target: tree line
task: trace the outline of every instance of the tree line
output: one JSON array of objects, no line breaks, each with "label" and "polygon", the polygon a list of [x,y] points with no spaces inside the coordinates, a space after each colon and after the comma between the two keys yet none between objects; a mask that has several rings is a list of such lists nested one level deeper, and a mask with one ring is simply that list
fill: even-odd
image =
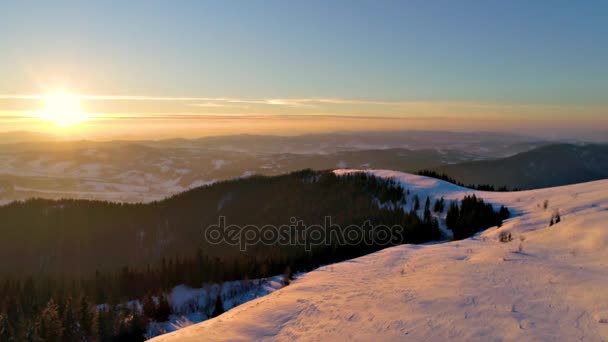
[{"label": "tree line", "polygon": [[460,182],[455,179],[444,173],[439,173],[435,171],[425,169],[417,172],[417,175],[429,177],[439,179],[459,186],[477,190],[482,191],[498,192],[502,192],[519,191],[520,189],[516,187],[512,188],[505,186],[501,186],[497,187],[491,184],[471,184],[465,185],[464,183]]},{"label": "tree line", "polygon": [[501,206],[499,210],[495,211],[492,204],[484,202],[484,200],[473,195],[463,197],[460,203],[453,201],[449,206],[446,218],[446,225],[453,233],[454,239],[458,240],[467,238],[484,229],[494,226],[501,226],[503,220],[509,218],[510,214],[508,208]]}]

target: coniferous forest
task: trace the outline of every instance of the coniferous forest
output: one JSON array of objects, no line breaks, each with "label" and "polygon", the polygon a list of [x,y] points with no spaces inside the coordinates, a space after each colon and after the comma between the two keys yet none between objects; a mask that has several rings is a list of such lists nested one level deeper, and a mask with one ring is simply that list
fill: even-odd
[{"label": "coniferous forest", "polygon": [[[410,200],[414,209],[421,209],[420,199],[395,182],[361,173],[337,176],[331,172],[306,170],[281,176],[238,179],[192,190],[159,202],[144,204],[125,204],[94,201],[33,199],[0,207],[2,238],[0,244],[0,289],[0,341],[122,341],[143,340],[148,323],[166,321],[173,310],[165,294],[180,283],[192,287],[235,280],[255,279],[284,273],[287,284],[293,272],[308,271],[325,264],[361,256],[386,247],[403,243],[421,243],[440,239],[439,225],[432,215],[430,198],[425,199],[423,215],[419,216],[416,210],[404,211],[401,206]],[[252,244],[242,251],[237,244],[211,243],[205,239],[206,229],[217,224],[220,216],[230,225],[288,226],[294,217],[307,225],[323,226],[327,217],[341,230],[351,225],[362,226],[367,220],[373,225],[390,227],[393,239],[381,242],[331,240],[329,244],[312,245],[309,250],[304,244]],[[450,202],[446,222],[457,240],[465,238],[484,228],[500,224],[510,213],[504,206],[496,213],[491,205],[471,195],[460,203]],[[218,295],[212,317],[223,313],[222,299]],[[442,197],[436,201],[432,209],[436,213],[443,212],[445,203]]]},{"label": "coniferous forest", "polygon": [[482,191],[501,192],[516,191],[520,190],[517,188],[511,188],[504,186],[499,186],[497,187],[491,184],[470,184],[466,185],[444,173],[439,173],[432,170],[428,170],[424,169],[417,172],[418,175],[423,176],[439,179],[460,186],[478,190]]},{"label": "coniferous forest", "polygon": [[492,226],[501,226],[503,220],[509,218],[510,214],[509,210],[502,205],[499,210],[495,211],[490,203],[486,203],[483,199],[479,198],[474,195],[464,197],[459,206],[456,202],[451,202],[446,217],[446,226],[453,232],[454,239],[458,240],[470,237],[476,233]]},{"label": "coniferous forest", "polygon": [[[1,234],[0,257],[6,262],[0,263],[0,341],[104,341],[143,340],[147,323],[166,320],[172,311],[165,295],[172,287],[182,284],[194,287],[234,280],[263,278],[273,275],[312,270],[318,266],[363,255],[393,245],[403,243],[420,243],[440,239],[440,232],[427,202],[424,217],[402,210],[400,205],[409,200],[404,189],[395,182],[363,174],[355,174],[339,177],[330,172],[306,170],[272,178],[258,176],[224,182],[192,190],[159,202],[144,204],[123,204],[94,201],[33,199],[0,207]],[[333,239],[330,244],[313,245],[309,251],[303,244],[255,244],[241,252],[238,245],[223,243],[213,244],[205,240],[205,229],[217,224],[220,216],[225,217],[226,223],[240,226],[289,225],[293,217],[307,225],[323,225],[327,216],[331,217],[331,223],[344,229],[350,225],[363,225],[367,220],[373,225],[404,228],[391,233],[398,238],[382,243],[347,243]],[[223,310],[220,304],[213,313],[220,314]]]}]

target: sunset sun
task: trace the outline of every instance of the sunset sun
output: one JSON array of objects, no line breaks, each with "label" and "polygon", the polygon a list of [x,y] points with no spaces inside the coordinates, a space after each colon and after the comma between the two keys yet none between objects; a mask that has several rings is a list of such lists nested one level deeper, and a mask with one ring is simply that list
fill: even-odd
[{"label": "sunset sun", "polygon": [[80,98],[78,95],[60,92],[46,95],[44,97],[43,109],[36,114],[42,119],[53,122],[60,127],[68,127],[88,120],[88,115],[82,108]]}]

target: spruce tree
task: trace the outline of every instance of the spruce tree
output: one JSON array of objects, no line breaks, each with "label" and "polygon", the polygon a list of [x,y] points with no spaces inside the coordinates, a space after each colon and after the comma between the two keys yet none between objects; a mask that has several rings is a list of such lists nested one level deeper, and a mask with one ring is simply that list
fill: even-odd
[{"label": "spruce tree", "polygon": [[62,319],[64,327],[64,340],[69,341],[79,341],[84,340],[84,338],[78,318],[76,313],[74,309],[74,304],[72,298],[68,297],[65,301],[62,312]]},{"label": "spruce tree", "polygon": [[225,312],[222,299],[221,298],[221,290],[216,299],[215,306],[214,310],[212,314],[212,317],[216,317],[224,313]]},{"label": "spruce tree", "polygon": [[38,331],[37,335],[41,340],[45,341],[54,342],[54,341],[61,342],[63,338],[64,329],[62,321],[59,314],[58,305],[51,299],[47,304],[45,308],[41,311],[39,320],[38,324]]},{"label": "spruce tree", "polygon": [[423,218],[424,223],[427,224],[431,223],[432,218],[430,208],[430,197],[427,197],[425,204]]},{"label": "spruce tree", "polygon": [[8,318],[5,313],[1,313],[3,314],[0,314],[0,341],[9,341],[13,338],[15,333]]},{"label": "spruce tree", "polygon": [[157,309],[156,316],[156,320],[160,322],[163,322],[168,320],[170,315],[171,315],[172,311],[171,307],[165,295],[161,293],[160,293],[158,297],[159,297],[159,303]]},{"label": "spruce tree", "polygon": [[290,267],[288,266],[287,266],[283,274],[283,284],[284,286],[288,286],[290,283],[292,279],[293,275]]},{"label": "spruce tree", "polygon": [[156,303],[156,302],[151,294],[147,294],[142,301],[142,305],[143,315],[146,319],[151,320],[156,320],[158,307]]}]

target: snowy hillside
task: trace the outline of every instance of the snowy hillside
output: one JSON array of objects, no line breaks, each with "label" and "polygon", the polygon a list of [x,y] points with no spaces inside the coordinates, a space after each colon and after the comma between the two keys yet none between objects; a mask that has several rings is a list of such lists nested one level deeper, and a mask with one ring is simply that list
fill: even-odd
[{"label": "snowy hillside", "polygon": [[[377,170],[372,172],[379,176],[396,178],[423,200],[427,194],[434,198],[458,199],[472,192],[494,204],[507,206],[517,214],[500,228],[491,228],[471,239],[428,245],[406,245],[390,248],[356,259],[320,268],[301,277],[290,286],[237,307],[214,319],[159,337],[155,341],[244,340],[367,340],[384,341],[397,340],[470,341],[504,340],[508,341],[565,340],[603,341],[608,339],[608,213],[608,180],[539,190],[509,193],[493,193],[473,191],[434,179],[390,171]],[[514,240],[504,243],[499,241],[500,232],[510,232]],[[561,222],[549,227],[550,218],[559,210]],[[337,173],[353,172],[338,169]]]}]

